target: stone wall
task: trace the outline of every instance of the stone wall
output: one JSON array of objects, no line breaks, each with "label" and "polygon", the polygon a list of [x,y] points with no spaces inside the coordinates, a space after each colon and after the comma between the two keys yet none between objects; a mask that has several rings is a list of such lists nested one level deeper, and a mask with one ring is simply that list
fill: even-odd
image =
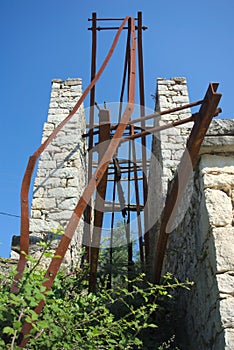
[{"label": "stone wall", "polygon": [[[52,142],[41,155],[38,165],[36,177],[34,183],[31,215],[30,224],[30,252],[35,256],[39,255],[38,246],[35,244],[42,239],[47,239],[51,237],[51,233],[58,228],[64,230],[79,199],[86,185],[87,177],[86,150],[86,145],[82,135],[85,131],[86,125],[83,105],[79,110],[63,128]],[[82,83],[81,79],[68,79],[65,81],[58,79],[52,81],[52,88],[47,122],[44,123],[42,142],[46,139],[60,122],[65,119],[78,100],[82,93]],[[83,232],[83,221],[81,221],[77,230],[65,259],[69,263],[73,261],[77,261],[77,257],[81,243]],[[19,239],[15,236],[13,239],[13,247],[16,253]],[[57,236],[53,244],[54,247],[58,244],[59,236]]]},{"label": "stone wall", "polygon": [[[150,190],[148,194],[150,233],[151,247],[155,247],[157,243],[157,238],[160,222],[160,218],[167,192],[168,186],[168,182],[172,179],[181,157],[184,151],[187,138],[189,133],[189,128],[193,124],[188,122],[187,127],[179,126],[164,130],[160,132],[155,132],[153,136],[152,149],[152,155],[149,176],[149,186]],[[187,84],[185,78],[174,78],[167,80],[164,78],[158,78],[157,81],[156,104],[156,111],[163,111],[184,105],[189,103]],[[190,109],[185,109],[182,111],[164,115],[154,120],[155,126],[160,126],[171,122],[189,117],[191,113]],[[150,262],[154,257],[155,248],[151,250],[151,255]]]},{"label": "stone wall", "polygon": [[[234,120],[214,120],[203,143],[200,162],[188,186],[180,218],[177,222],[177,227],[170,233],[164,266],[164,271],[169,271],[182,282],[188,278],[196,283],[190,291],[180,290],[176,304],[175,313],[178,317],[177,322],[177,335],[181,342],[181,349],[198,350],[230,350],[234,348],[234,240],[233,213],[234,165]],[[173,131],[174,135],[158,134],[154,141],[153,151],[161,151],[161,155],[159,155],[161,172],[166,175],[162,177],[162,182],[155,183],[155,188],[162,187],[161,206],[163,203],[168,183],[181,157],[175,158],[177,148],[182,152],[189,130],[189,126]],[[170,103],[173,89],[177,92],[182,82],[174,79],[168,81],[160,79],[158,83],[157,108],[161,109],[162,103],[165,109],[172,107]],[[159,224],[154,226],[151,232],[152,239],[157,236]],[[156,209],[158,201],[153,201],[151,210]],[[167,115],[157,123],[167,123]],[[167,87],[162,89],[162,82]],[[170,95],[165,98],[167,91]],[[152,173],[151,181],[155,178]],[[165,151],[171,149],[171,153]],[[151,172],[155,171],[152,167]]]}]

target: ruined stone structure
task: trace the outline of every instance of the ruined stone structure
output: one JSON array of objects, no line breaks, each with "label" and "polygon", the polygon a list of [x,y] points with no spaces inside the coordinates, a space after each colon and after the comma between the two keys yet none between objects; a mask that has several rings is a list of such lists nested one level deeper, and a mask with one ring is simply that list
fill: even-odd
[{"label": "ruined stone structure", "polygon": [[[201,149],[199,163],[185,191],[184,200],[178,211],[177,219],[170,234],[164,268],[182,281],[187,278],[195,283],[191,290],[180,291],[176,305],[175,313],[178,317],[178,334],[186,350],[230,350],[234,348],[234,227],[233,218],[234,196],[234,120],[224,120],[218,119],[213,121]],[[43,239],[59,226],[65,227],[78,200],[86,184],[87,171],[86,164],[86,143],[81,137],[85,130],[85,121],[82,107],[41,156],[34,185],[32,205],[32,216],[30,221],[31,241],[31,252],[37,254],[36,241]],[[153,259],[160,221],[160,216],[168,189],[168,181],[172,179],[178,164],[185,149],[186,141],[191,129],[192,123],[153,134],[152,156],[149,180],[149,203],[151,254]],[[59,122],[65,118],[82,92],[81,79],[69,79],[65,81],[54,80],[52,84],[51,98],[47,122],[44,124],[43,139],[47,137]],[[182,78],[175,78],[168,80],[160,78],[157,82],[156,110],[160,111],[183,105],[189,102],[186,80]],[[68,263],[77,259],[84,226],[82,221],[67,256]],[[160,125],[166,122],[186,118],[192,113],[189,109],[156,119],[155,124]]]},{"label": "ruined stone structure", "polygon": [[[82,136],[86,129],[84,110],[83,105],[66,125],[62,129],[51,144],[47,147],[40,157],[36,177],[34,183],[31,215],[30,224],[30,253],[36,257],[40,254],[40,250],[36,243],[42,239],[49,239],[54,230],[58,229],[64,230],[81,195],[86,185],[87,179],[86,148],[86,144]],[[82,93],[82,83],[81,79],[68,79],[64,81],[57,79],[52,81],[52,89],[47,122],[44,123],[42,142],[46,139],[60,122],[65,119],[76,103]],[[66,257],[66,263],[76,262],[79,254],[82,240],[84,223],[81,221]],[[17,257],[16,252],[19,248],[19,237],[13,237],[13,251],[12,256]],[[59,236],[53,243],[54,247],[58,244]]]},{"label": "ruined stone structure", "polygon": [[[206,350],[230,350],[234,348],[234,229],[233,216],[234,202],[233,198],[234,184],[234,120],[213,120],[202,147],[199,164],[185,191],[184,200],[178,211],[177,220],[169,237],[168,248],[163,271],[169,271],[180,280],[183,281],[187,278],[196,283],[190,291],[183,291],[179,293],[176,310],[178,317],[178,333],[184,345],[184,349],[195,350],[199,349]],[[158,160],[157,167],[151,166],[150,188],[154,188],[151,199],[151,215],[158,210],[158,202],[162,206],[167,192],[168,180],[172,178],[177,165],[185,148],[185,141],[189,131],[189,125],[167,130],[155,135],[153,143],[153,150]],[[158,79],[157,94],[157,109],[162,110],[172,108],[188,101],[188,94],[185,79],[174,78],[170,80]],[[156,223],[151,230],[151,240],[157,239],[158,226]],[[161,125],[174,117],[166,115],[155,122]],[[175,119],[186,117],[178,112]],[[153,200],[157,192],[158,201]]]}]

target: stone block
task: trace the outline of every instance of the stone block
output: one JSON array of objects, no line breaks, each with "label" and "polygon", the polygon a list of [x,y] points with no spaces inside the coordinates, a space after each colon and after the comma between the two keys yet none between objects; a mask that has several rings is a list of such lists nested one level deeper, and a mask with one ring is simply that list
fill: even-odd
[{"label": "stone block", "polygon": [[188,96],[184,96],[180,95],[178,96],[172,96],[172,101],[178,104],[185,104],[189,103],[189,101]]},{"label": "stone block", "polygon": [[61,115],[66,115],[67,116],[69,112],[69,109],[67,108],[59,108],[57,109],[56,110],[56,114]]},{"label": "stone block", "polygon": [[35,185],[33,193],[34,198],[41,197],[44,195],[44,188],[39,186],[37,188]]},{"label": "stone block", "polygon": [[82,83],[82,79],[78,78],[68,78],[65,82],[64,80],[64,85],[67,86],[74,86],[78,85],[81,92]]},{"label": "stone block", "polygon": [[31,213],[32,217],[32,218],[39,219],[41,218],[42,214],[43,213],[39,210],[32,210],[32,215]]},{"label": "stone block", "polygon": [[52,83],[52,87],[53,91],[56,90],[60,89],[60,87],[61,83],[57,81],[53,81]]},{"label": "stone block", "polygon": [[234,136],[226,135],[217,136],[219,135],[215,136],[206,136],[203,142],[201,147],[200,154],[207,153],[215,152],[218,153],[224,153],[224,152],[228,153],[232,153],[233,151],[234,140]]},{"label": "stone block", "polygon": [[170,150],[162,150],[162,158],[171,159],[172,151]]},{"label": "stone block", "polygon": [[64,210],[68,209],[69,210],[74,210],[74,209],[76,206],[78,202],[78,199],[76,198],[69,198],[64,200],[58,204],[58,208]]},{"label": "stone block", "polygon": [[51,154],[49,152],[45,151],[41,154],[40,159],[41,160],[47,160],[45,161],[49,160],[52,160]]},{"label": "stone block", "polygon": [[55,198],[58,200],[64,200],[70,198],[77,198],[78,192],[76,188],[72,187],[67,188],[59,187],[61,188],[57,187],[59,188],[53,188],[48,190],[48,196],[51,197]]},{"label": "stone block", "polygon": [[68,167],[66,168],[57,169],[53,172],[52,176],[58,178],[63,179],[67,178],[66,179],[76,178],[78,175],[78,169],[77,169],[73,167]]},{"label": "stone block", "polygon": [[50,213],[49,218],[51,220],[56,220],[60,222],[62,220],[66,220],[66,221],[70,220],[70,219],[72,215],[72,210],[65,210],[55,213]]},{"label": "stone block", "polygon": [[35,186],[43,186],[44,190],[47,189],[58,187],[65,187],[66,185],[66,179],[55,178],[53,177],[49,177],[45,178],[41,177],[35,179]]},{"label": "stone block", "polygon": [[234,134],[234,119],[213,119],[207,132],[207,136],[213,136],[217,135],[218,136],[225,135],[229,135],[233,136]]},{"label": "stone block", "polygon": [[76,187],[77,188],[79,184],[79,180],[76,178],[72,179],[68,179],[67,184],[68,187]]},{"label": "stone block", "polygon": [[220,292],[221,293],[225,294],[229,294],[233,296],[234,296],[234,270],[233,272],[220,274],[217,275],[218,288]]},{"label": "stone block", "polygon": [[38,168],[39,167],[41,169],[49,170],[50,169],[56,169],[56,161],[52,160],[39,160]]},{"label": "stone block", "polygon": [[201,156],[199,167],[202,173],[220,174],[221,173],[230,174],[234,174],[234,157],[232,156],[211,155],[206,154]]},{"label": "stone block", "polygon": [[54,129],[54,124],[53,123],[49,123],[45,122],[44,125],[43,130],[46,131],[44,130],[49,131],[53,131]]},{"label": "stone block", "polygon": [[221,273],[222,272],[233,271],[234,269],[234,228],[232,227],[227,227],[223,228],[214,228],[212,232],[214,238],[214,242],[215,246],[216,256],[217,272]]},{"label": "stone block", "polygon": [[50,108],[57,108],[58,107],[58,103],[55,101],[51,101],[49,107]]},{"label": "stone block", "polygon": [[234,297],[230,296],[220,301],[220,311],[222,324],[224,328],[233,328],[234,330]]},{"label": "stone block", "polygon": [[203,178],[204,188],[208,188],[223,189],[230,187],[234,187],[234,166],[233,168],[233,174],[227,174],[219,169],[219,173],[217,174],[213,174],[209,173],[205,174]]},{"label": "stone block", "polygon": [[207,189],[206,188],[205,193],[206,206],[209,217],[210,224],[216,226],[216,227],[220,227],[233,224],[232,223],[233,216],[232,211],[232,205],[231,198],[224,192],[219,190]]},{"label": "stone block", "polygon": [[225,350],[233,350],[234,338],[234,329],[229,328],[224,330],[225,344]]},{"label": "stone block", "polygon": [[42,235],[42,236],[47,233],[52,231],[52,229],[56,229],[59,225],[59,223],[56,219],[56,216],[53,220],[47,221],[46,221],[42,219],[33,219],[35,218],[30,219],[30,232],[34,233],[38,233]]},{"label": "stone block", "polygon": [[56,203],[54,198],[34,198],[32,202],[32,209],[38,210],[43,209],[52,209],[56,208]]}]

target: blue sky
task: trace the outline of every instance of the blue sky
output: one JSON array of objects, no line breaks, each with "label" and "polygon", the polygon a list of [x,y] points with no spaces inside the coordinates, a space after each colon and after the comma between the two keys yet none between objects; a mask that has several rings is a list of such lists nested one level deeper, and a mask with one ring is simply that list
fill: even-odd
[{"label": "blue sky", "polygon": [[[40,144],[43,124],[46,120],[52,78],[82,77],[84,88],[89,84],[90,75],[91,33],[87,29],[90,24],[87,19],[96,11],[99,17],[115,17],[136,16],[138,10],[143,12],[143,23],[148,29],[143,36],[145,76],[145,91],[147,107],[153,108],[154,104],[151,96],[155,91],[157,77],[171,77],[186,76],[188,83],[191,102],[202,98],[210,81],[220,82],[219,91],[223,93],[221,104],[223,111],[221,118],[233,118],[234,80],[234,0],[198,0],[194,1],[182,0],[173,1],[123,0],[114,1],[106,0],[0,0],[0,34],[1,38],[0,75],[1,128],[0,143],[1,156],[0,169],[0,211],[20,216],[20,189],[22,177],[29,157]],[[122,69],[123,51],[121,43],[112,64],[99,84],[97,98],[98,102],[118,100],[120,83],[119,73]],[[12,234],[19,234],[19,218],[0,215],[0,256],[8,256]],[[114,32],[101,32],[98,36],[98,61],[100,65]]]}]

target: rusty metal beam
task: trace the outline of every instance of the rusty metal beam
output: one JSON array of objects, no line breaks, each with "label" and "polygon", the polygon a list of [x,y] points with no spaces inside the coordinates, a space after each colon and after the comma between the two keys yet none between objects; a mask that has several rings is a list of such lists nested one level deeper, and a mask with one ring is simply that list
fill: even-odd
[{"label": "rusty metal beam", "polygon": [[[103,219],[105,202],[107,183],[108,173],[108,169],[106,169],[97,187],[96,195],[96,199],[94,211],[94,225],[92,238],[91,249],[90,265],[89,284],[89,292],[95,292],[96,286],[97,273],[99,252],[100,249],[101,235]],[[110,138],[110,110],[100,110],[99,114],[100,128],[98,150],[98,162],[100,163],[104,155],[108,145]]]},{"label": "rusty metal beam", "polygon": [[[108,202],[107,200],[103,209],[104,212],[119,212],[123,210],[123,209],[127,210],[127,209],[132,212],[137,212],[138,214],[138,211],[142,211],[144,210],[144,206],[141,204],[130,204],[129,206],[125,205],[124,206],[120,203],[115,203],[114,209],[113,210],[112,202]],[[138,208],[139,205],[139,210]]]},{"label": "rusty metal beam", "polygon": [[131,22],[130,24],[128,20],[128,32],[127,37],[125,54],[124,69],[122,81],[121,91],[120,96],[119,103],[119,116],[118,120],[120,120],[122,115],[122,110],[124,94],[126,81],[127,73],[129,66],[130,52],[130,48],[131,30]]},{"label": "rusty metal beam", "polygon": [[[50,290],[56,275],[60,267],[69,245],[85,209],[89,202],[95,190],[107,169],[110,162],[120,144],[120,140],[129,121],[134,110],[136,73],[136,40],[134,20],[132,17],[131,22],[131,34],[132,40],[130,70],[130,85],[129,90],[130,90],[128,103],[121,119],[121,123],[119,124],[113,137],[96,171],[90,180],[79,201],[73,212],[73,213],[54,255],[59,257],[53,258],[46,273],[46,281],[42,284],[46,287],[46,291]],[[130,17],[126,17],[119,29],[116,35],[110,50],[99,71],[92,82],[85,91],[80,99],[77,103],[72,111],[66,119],[59,125],[51,135],[39,149],[40,150],[45,148],[51,141],[62,127],[70,118],[80,106],[86,96],[101,75],[115,48],[123,28]],[[20,337],[20,347],[25,347],[27,343],[27,338],[24,336],[29,333],[32,328],[31,324],[25,322],[22,328],[22,331]],[[45,301],[41,299],[34,311],[38,314],[42,311]]]},{"label": "rusty metal beam", "polygon": [[[145,99],[144,90],[145,92],[144,83],[144,71],[143,56],[142,33],[142,12],[138,12],[138,50],[139,82],[140,107],[141,123],[141,128],[145,131],[145,119],[143,118],[145,114]],[[145,207],[144,214],[144,232],[145,254],[145,258],[148,262],[149,252],[149,243],[148,220],[148,209],[146,204],[147,202],[148,191],[147,176],[147,170],[146,161],[147,163],[146,154],[146,135],[142,133],[141,140],[142,148],[141,150],[142,154],[143,174],[146,176],[143,176],[143,184],[142,182],[143,190],[143,198]],[[141,246],[143,242],[141,235]]]},{"label": "rusty metal beam", "polygon": [[[95,20],[100,21],[122,21],[126,18],[98,18]],[[88,18],[88,21],[92,21],[92,18]],[[133,18],[136,20],[137,20],[137,18]]]},{"label": "rusty metal beam", "polygon": [[153,133],[153,132],[157,132],[181,125],[185,124],[189,122],[194,122],[194,121],[197,114],[198,113],[194,114],[190,117],[184,119],[171,122],[163,125],[148,129],[148,130],[137,133],[130,136],[128,136],[124,137],[121,141],[122,143],[127,141],[134,140],[134,139],[142,137],[142,135],[149,135]]},{"label": "rusty metal beam", "polygon": [[[199,115],[199,113],[194,113],[190,117],[180,120],[179,120],[166,124],[153,128],[151,128],[143,132],[137,133],[127,137],[123,138],[121,142],[129,141],[134,139],[139,138],[143,135],[141,134],[148,135],[154,133],[152,132],[157,132],[181,125],[185,124],[189,122],[194,122]],[[213,116],[214,117],[218,116],[221,112],[221,108],[217,108]]]},{"label": "rusty metal beam", "polygon": [[[93,80],[96,74],[96,67],[97,45],[97,33],[96,29],[97,25],[97,13],[92,13],[92,43],[91,66],[91,81]],[[88,237],[85,237],[86,247],[86,259],[88,263],[90,259],[91,235],[92,209],[91,201],[86,208],[85,213],[85,219],[87,224],[85,233]],[[90,92],[90,100],[89,121],[90,129],[88,145],[88,149],[92,149],[94,140],[94,116],[95,96],[95,92],[96,86],[94,85]],[[92,175],[92,170],[93,152],[88,152],[88,182]]]},{"label": "rusty metal beam", "polygon": [[[35,152],[29,159],[28,163],[23,179],[21,189],[21,225],[20,248],[20,252],[28,252],[29,246],[29,208],[28,204],[29,200],[29,189],[32,177],[33,171],[35,167],[37,160],[41,154],[45,149],[54,139],[58,133],[64,126],[74,115],[78,110],[81,105],[84,101],[88,94],[99,79],[106,67],[114,51],[119,39],[121,32],[129,17],[126,17],[115,36],[114,40],[108,53],[95,77],[85,90],[80,98],[66,118],[59,124],[51,134],[45,141]],[[17,274],[14,279],[11,290],[13,293],[17,293],[18,289],[17,286],[17,282],[21,277],[25,267],[26,263],[25,255],[21,253],[20,256],[17,268]],[[119,128],[119,130],[125,130],[126,125],[124,128]],[[130,99],[128,104],[131,104]],[[135,30],[134,33],[135,36]]]},{"label": "rusty metal beam", "polygon": [[[199,101],[194,102],[177,107],[163,111],[154,113],[149,115],[143,116],[139,118],[131,119],[133,120],[129,121],[129,125],[126,128],[127,130],[130,126],[140,122],[155,118],[157,118],[163,115],[170,114],[186,109],[201,105],[202,104],[206,101],[202,100],[199,100]],[[111,130],[115,130],[117,128],[118,124],[111,126]],[[87,134],[83,134],[84,138],[85,137],[89,136],[90,130]],[[135,125],[135,128],[143,129],[141,127]],[[145,127],[146,131],[147,130],[151,128],[148,126]],[[95,128],[96,128],[100,127],[97,125],[92,126]],[[98,134],[98,130],[94,132]]]},{"label": "rusty metal beam", "polygon": [[[120,28],[118,27],[102,27],[98,26],[96,29],[97,31],[108,30],[117,30]],[[145,26],[144,27],[143,25],[142,30],[146,30],[149,28]],[[138,26],[135,26],[135,30],[138,30],[139,29]],[[129,29],[128,28],[128,27],[124,27],[123,30]],[[88,30],[92,30],[92,28],[88,28]]]},{"label": "rusty metal beam", "polygon": [[[185,187],[188,183],[191,173],[195,168],[198,160],[199,152],[202,142],[208,129],[213,117],[217,112],[217,107],[222,95],[217,93],[218,83],[210,83],[202,105],[196,118],[194,124],[187,142],[186,149],[183,155],[180,163],[177,169],[176,174],[172,182],[166,199],[164,208],[161,219],[161,225],[154,263],[154,277],[153,277],[155,284],[160,282],[162,268],[169,235],[170,234],[177,210],[183,196]],[[179,180],[180,182],[180,188],[183,189],[179,191]]]},{"label": "rusty metal beam", "polygon": [[204,102],[204,100],[200,100],[198,101],[180,106],[172,108],[172,109],[167,110],[159,112],[154,113],[149,115],[140,117],[140,118],[133,119],[129,122],[130,126],[131,124],[135,124],[142,121],[143,120],[145,121],[150,119],[159,117],[163,115],[170,114],[180,111],[185,109],[194,107],[200,105]]},{"label": "rusty metal beam", "polygon": [[[143,270],[144,270],[144,264],[145,256],[144,258],[143,239],[142,225],[141,218],[141,211],[140,200],[139,189],[139,185],[138,181],[139,181],[137,173],[136,157],[136,153],[134,141],[132,141],[132,152],[134,167],[134,182],[135,186],[136,204],[137,217],[138,233],[139,248],[140,254],[140,258]],[[134,128],[135,127],[131,126],[131,134],[135,133],[134,132]],[[144,176],[142,179],[143,179],[144,182]]]}]

